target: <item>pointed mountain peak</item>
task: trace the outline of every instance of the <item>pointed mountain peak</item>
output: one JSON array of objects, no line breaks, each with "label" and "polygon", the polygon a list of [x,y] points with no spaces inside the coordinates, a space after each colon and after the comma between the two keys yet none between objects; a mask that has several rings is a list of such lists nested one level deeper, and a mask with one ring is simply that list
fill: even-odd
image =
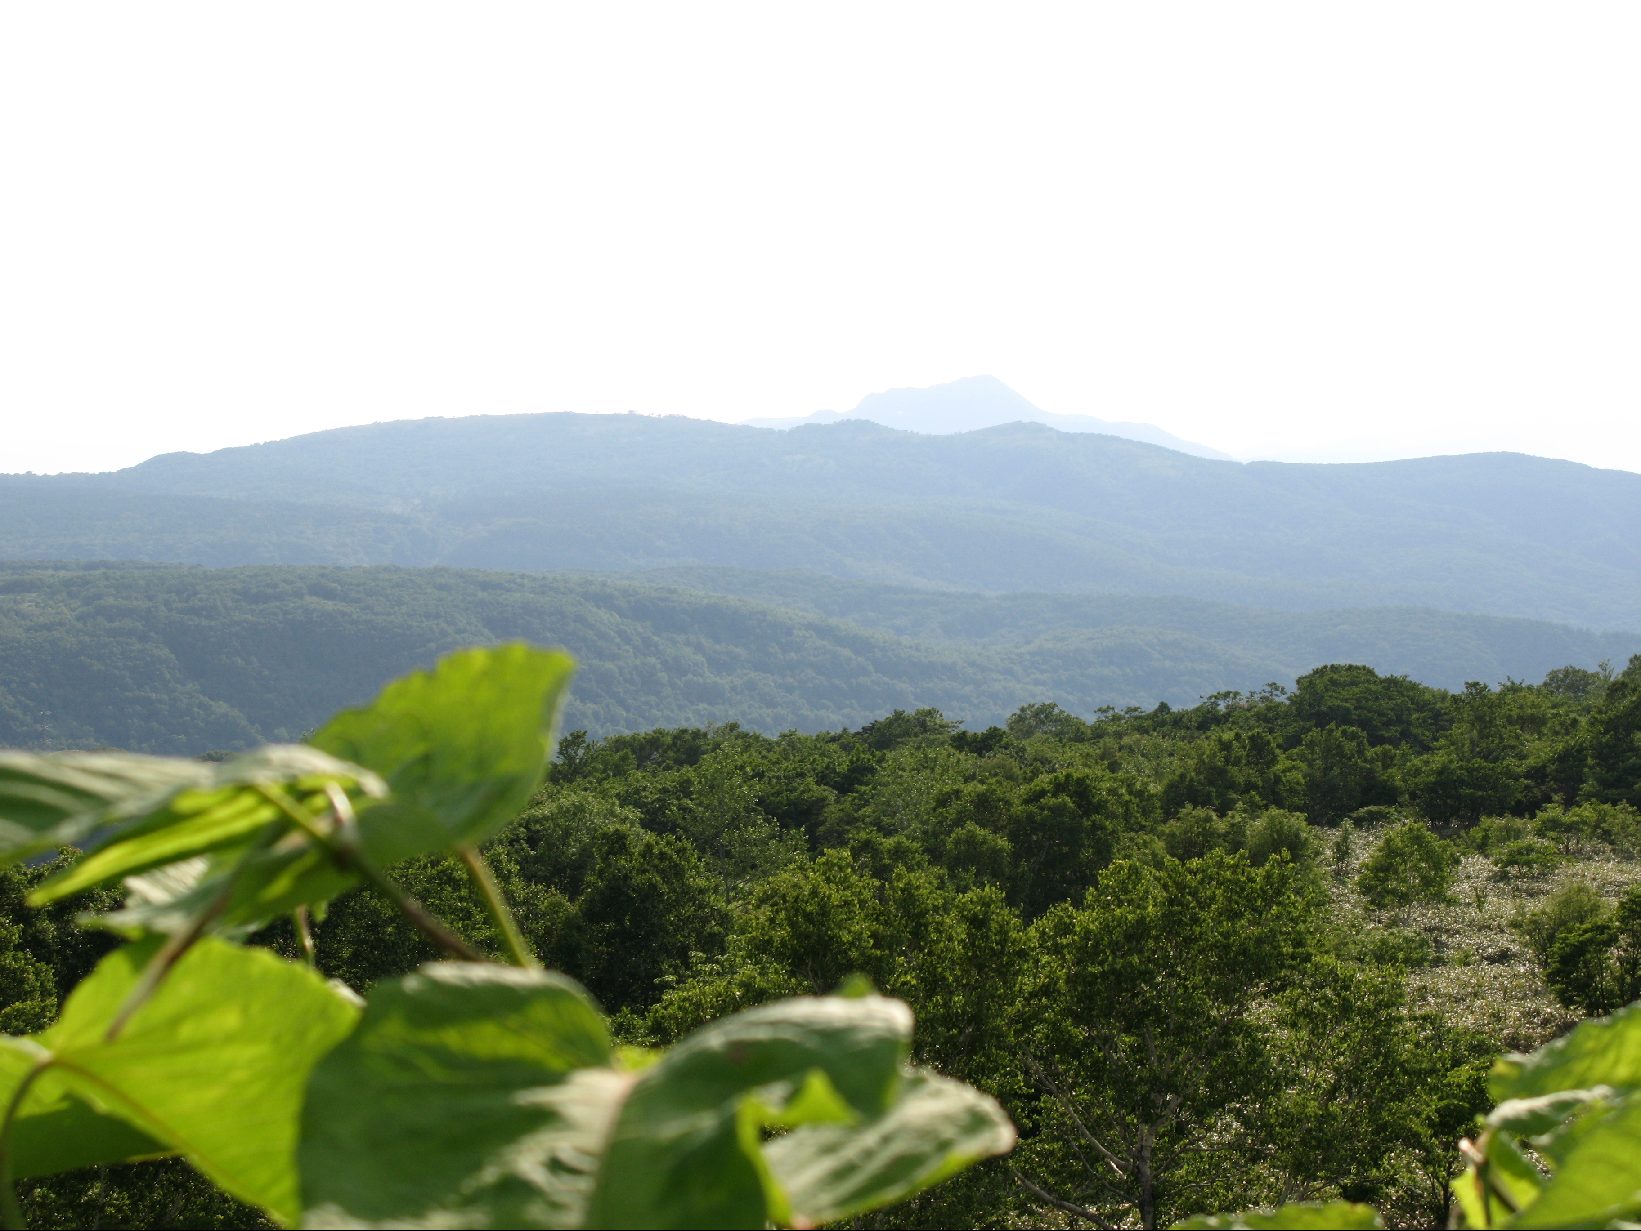
[{"label": "pointed mountain peak", "polygon": [[977,375],[927,387],[896,388],[866,396],[849,412],[820,411],[805,417],[747,419],[748,426],[783,429],[803,425],[863,421],[924,434],[950,434],[974,431],[1020,422],[1042,424],[1061,432],[1098,433],[1142,442],[1205,458],[1230,461],[1229,455],[1204,445],[1182,439],[1158,427],[1143,423],[1109,421],[1085,415],[1058,414],[1043,411],[993,375]]}]

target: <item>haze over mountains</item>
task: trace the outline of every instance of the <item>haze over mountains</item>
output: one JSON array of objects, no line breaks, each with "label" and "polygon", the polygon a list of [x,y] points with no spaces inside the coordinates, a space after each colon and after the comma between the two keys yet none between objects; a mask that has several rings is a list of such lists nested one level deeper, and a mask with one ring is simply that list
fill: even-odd
[{"label": "haze over mountains", "polygon": [[683,566],[782,569],[940,589],[1170,595],[1290,610],[1401,604],[1619,629],[1641,627],[1641,475],[1517,455],[1487,454],[1351,465],[1215,462],[1116,437],[1020,423],[954,435],[922,435],[855,420],[778,432],[695,420],[627,415],[546,414],[422,420],[343,429],[202,455],[169,454],[109,475],[0,477],[0,559],[137,559],[215,564],[308,563],[439,565],[524,571],[624,571]]},{"label": "haze over mountains", "polygon": [[809,424],[828,424],[856,418],[894,428],[930,434],[946,434],[979,430],[1018,422],[1041,423],[1061,431],[1098,433],[1157,445],[1200,457],[1232,461],[1231,456],[1208,446],[1185,440],[1151,424],[1045,412],[993,376],[976,376],[925,388],[899,388],[868,395],[850,412],[819,411],[802,417],[747,419],[747,425],[784,429]]},{"label": "haze over mountains", "polygon": [[[597,731],[731,719],[770,730],[862,723],[892,707],[941,706],[972,722],[994,722],[1016,705],[1049,699],[1084,712],[1100,705],[1187,703],[1206,693],[1284,682],[1325,661],[1356,661],[1452,689],[1468,679],[1538,678],[1554,666],[1624,660],[1641,643],[1641,475],[1505,453],[1353,465],[1238,463],[1033,421],[955,431],[977,402],[999,406],[998,386],[962,381],[939,390],[882,395],[881,417],[955,428],[945,432],[900,430],[859,415],[777,431],[667,416],[550,414],[417,420],[348,428],[201,455],[172,453],[108,475],[0,476],[0,560],[66,563],[8,573],[0,614],[0,739],[176,747],[278,738],[462,641],[521,636],[565,643],[586,661],[575,721]],[[335,573],[78,567],[73,560],[221,566],[432,566],[469,571]],[[245,698],[282,670],[306,680],[291,638],[294,629],[321,676],[266,713]],[[170,732],[120,719],[186,695],[192,719]],[[92,713],[53,701],[58,682],[101,671]]]}]

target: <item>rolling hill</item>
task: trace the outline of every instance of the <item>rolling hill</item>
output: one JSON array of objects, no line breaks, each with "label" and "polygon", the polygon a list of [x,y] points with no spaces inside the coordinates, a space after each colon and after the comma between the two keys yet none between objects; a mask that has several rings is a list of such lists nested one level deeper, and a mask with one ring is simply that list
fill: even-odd
[{"label": "rolling hill", "polygon": [[1600,629],[1641,626],[1641,475],[1503,453],[1356,465],[1244,464],[1198,458],[1143,443],[1026,423],[937,437],[852,420],[779,432],[678,418],[553,414],[422,420],[344,429],[202,455],[170,454],[106,476],[0,477],[0,559],[133,559],[217,564],[302,563],[438,565],[520,571],[633,571],[678,566],[797,571],[931,589],[1173,596],[1292,611],[1394,605],[1557,621]]}]

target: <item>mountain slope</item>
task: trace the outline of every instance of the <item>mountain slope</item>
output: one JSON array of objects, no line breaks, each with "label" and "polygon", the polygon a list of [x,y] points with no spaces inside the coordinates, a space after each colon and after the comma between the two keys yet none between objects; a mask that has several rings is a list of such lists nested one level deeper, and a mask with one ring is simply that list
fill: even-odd
[{"label": "mountain slope", "polygon": [[[1452,688],[1469,679],[1538,678],[1555,666],[1623,660],[1641,646],[1641,635],[1598,635],[1550,625],[1409,611],[1286,614],[1180,601],[935,594],[788,575],[770,579],[719,573],[675,578],[698,588],[610,577],[509,575],[439,569],[273,567],[210,569],[180,565],[0,565],[0,745],[124,747],[181,754],[298,737],[335,709],[364,700],[388,679],[461,645],[517,638],[569,647],[581,662],[566,723],[595,733],[734,721],[769,732],[857,725],[898,708],[933,706],[976,727],[1000,721],[1021,705],[1050,699],[1084,715],[1103,705],[1189,704],[1206,694],[1288,681],[1324,661],[1357,661]],[[738,585],[755,601],[704,592]]]},{"label": "mountain slope", "polygon": [[778,433],[686,419],[558,414],[402,422],[333,431],[205,455],[171,454],[107,476],[0,477],[0,558],[128,558],[221,564],[271,562],[393,563],[507,569],[628,571],[679,565],[799,570],[841,577],[964,590],[1165,594],[1295,610],[1394,604],[1552,620],[1596,627],[1641,628],[1641,476],[1516,455],[1474,455],[1359,465],[1240,464],[1199,459],[1132,441],[1021,424],[949,436],[913,435],[857,420]]}]

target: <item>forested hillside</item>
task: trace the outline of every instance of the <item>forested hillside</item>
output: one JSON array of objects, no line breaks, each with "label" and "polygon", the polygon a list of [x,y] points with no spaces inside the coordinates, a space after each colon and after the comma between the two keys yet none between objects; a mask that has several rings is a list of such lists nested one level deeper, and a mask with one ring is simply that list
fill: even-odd
[{"label": "forested hillside", "polygon": [[[916,1012],[916,1060],[996,1096],[1020,1132],[1013,1152],[863,1224],[873,1226],[1162,1226],[1194,1214],[1302,1199],[1372,1202],[1394,1227],[1447,1226],[1462,1157],[1455,1147],[1523,1065],[1492,1067],[1500,1051],[1535,1048],[1579,1020],[1641,997],[1634,955],[1641,950],[1641,655],[1616,677],[1567,668],[1540,684],[1446,692],[1353,666],[1309,670],[1289,695],[1228,695],[1191,708],[1080,719],[1052,706],[1024,707],[999,727],[965,732],[937,711],[895,712],[852,730],[770,738],[737,728],[655,730],[594,741],[574,732],[561,743],[549,784],[484,848],[528,950],[587,984],[627,1044],[666,1045],[708,1021],[782,997],[828,993],[859,972]],[[27,889],[80,866],[70,858],[0,874],[0,973],[7,981],[6,1030],[36,1030],[116,939],[72,926],[74,912],[117,907],[114,886],[31,911],[20,904]],[[258,1219],[171,1160],[23,1181],[21,1197],[35,1225],[245,1225]],[[1575,1153],[1633,1110],[1633,1059],[1586,1050],[1573,1057],[1587,1082],[1609,1072],[1618,1086],[1534,1103],[1526,1135],[1571,1115],[1575,1131],[1540,1137],[1582,1211],[1641,1211],[1631,1189],[1608,1195],[1635,1167],[1622,1150],[1593,1171]],[[318,970],[374,997],[404,996],[398,976],[437,952],[390,899],[363,889],[339,898],[311,931]],[[426,855],[398,864],[393,879],[460,934],[502,953],[506,942],[455,860]],[[443,1172],[381,1189],[395,1200],[441,1200]],[[253,940],[296,959],[298,935],[281,923]],[[336,1191],[326,1156],[308,1153],[303,1173]],[[1494,1200],[1472,1172],[1468,1226]],[[1496,1180],[1501,1202],[1536,1195]],[[483,1175],[472,1175],[479,1201],[498,1202]],[[354,1201],[382,1200],[356,1185],[339,1190]],[[545,1191],[568,1180],[531,1173]],[[490,1097],[468,1077],[463,1098]]]},{"label": "forested hillside", "polygon": [[1598,635],[1541,623],[1396,609],[1282,614],[1202,602],[1038,595],[986,596],[899,589],[789,574],[673,572],[645,581],[586,576],[537,577],[434,569],[235,568],[0,565],[0,744],[36,747],[110,746],[187,754],[300,737],[336,708],[368,696],[386,680],[460,645],[519,638],[567,646],[582,664],[567,721],[600,736],[659,725],[734,723],[769,734],[854,726],[896,708],[936,707],[975,728],[999,722],[1021,705],[1049,701],[1086,716],[1105,706],[1191,705],[1207,694],[1289,683],[1317,661],[1352,661],[1453,689],[1470,680],[1539,679],[1556,667],[1626,661],[1641,636]]},{"label": "forested hillside", "polygon": [[680,566],[782,569],[941,588],[1172,595],[1290,610],[1396,604],[1619,628],[1641,625],[1641,547],[1627,528],[1641,523],[1641,475],[1500,453],[1332,467],[1211,461],[1132,441],[1023,423],[951,436],[924,436],[853,421],[781,432],[676,418],[555,414],[399,422],[339,430],[205,455],[171,454],[110,475],[0,478],[0,559],[137,559],[208,563],[391,563],[537,571],[618,571]]}]

